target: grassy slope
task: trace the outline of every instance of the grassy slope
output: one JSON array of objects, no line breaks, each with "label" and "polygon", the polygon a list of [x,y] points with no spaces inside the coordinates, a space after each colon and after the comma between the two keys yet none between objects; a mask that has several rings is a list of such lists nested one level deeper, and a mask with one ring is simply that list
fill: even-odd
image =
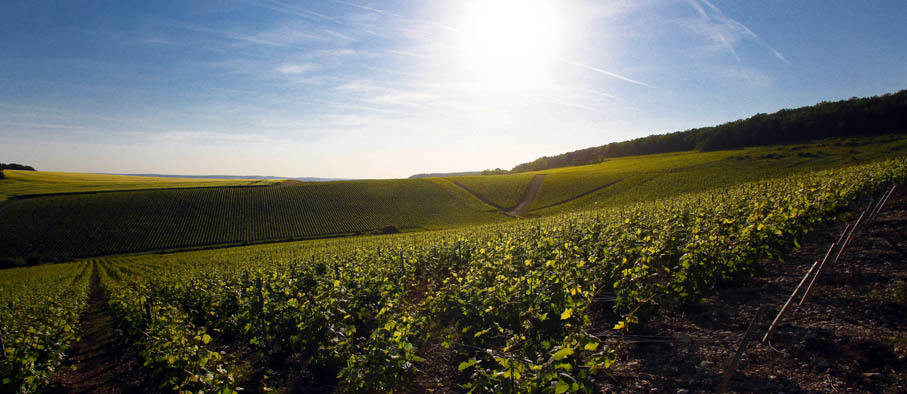
[{"label": "grassy slope", "polygon": [[530,174],[515,174],[511,175],[461,176],[447,178],[452,182],[456,182],[461,184],[470,190],[505,209],[509,209],[515,207],[518,203],[521,196],[534,175]]},{"label": "grassy slope", "polygon": [[12,197],[40,194],[74,193],[85,192],[169,188],[223,186],[254,186],[269,185],[281,182],[277,180],[236,180],[189,178],[166,178],[96,174],[36,171],[3,170],[7,179],[0,180],[0,202]]},{"label": "grassy slope", "polygon": [[464,191],[439,187],[435,181],[420,179],[404,180],[350,181],[304,184],[299,186],[260,188],[214,188],[113,192],[109,193],[51,196],[23,200],[0,211],[0,230],[8,257],[36,255],[51,258],[98,255],[137,251],[301,238],[375,231],[389,225],[402,229],[438,229],[494,222],[506,218]]},{"label": "grassy slope", "polygon": [[613,205],[673,196],[680,194],[728,186],[761,179],[786,176],[798,172],[811,171],[873,161],[895,156],[907,150],[907,136],[886,136],[871,138],[821,141],[815,144],[777,146],[702,153],[696,152],[685,152],[618,158],[598,164],[541,171],[529,174],[547,174],[540,195],[533,205],[531,213],[544,215],[572,210]]},{"label": "grassy slope", "polygon": [[[330,182],[278,188],[230,188],[142,191],[43,197],[23,200],[0,209],[0,238],[6,239],[6,256],[21,257],[35,254],[50,257],[102,255],[137,251],[282,240],[372,232],[391,225],[401,229],[443,229],[510,220],[453,183],[458,180],[503,206],[512,204],[534,173],[516,175],[392,180]],[[854,140],[832,140],[810,145],[781,146],[704,153],[686,152],[621,158],[594,165],[547,170],[541,193],[533,207],[533,213],[542,215],[649,200],[801,172],[877,160],[907,151],[907,136]],[[43,190],[70,190],[65,182],[55,187],[48,186]]]}]

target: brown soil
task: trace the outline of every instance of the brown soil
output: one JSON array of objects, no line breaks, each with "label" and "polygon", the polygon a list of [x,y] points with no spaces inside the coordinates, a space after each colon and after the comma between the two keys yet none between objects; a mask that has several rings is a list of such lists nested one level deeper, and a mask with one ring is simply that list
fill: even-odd
[{"label": "brown soil", "polygon": [[142,364],[137,354],[124,343],[114,327],[114,320],[108,309],[107,301],[100,286],[97,271],[93,271],[91,282],[91,293],[88,306],[81,318],[80,340],[70,349],[69,356],[58,373],[52,377],[50,385],[45,389],[45,393],[126,393],[143,392],[144,375],[141,369]]},{"label": "brown soil", "polygon": [[508,215],[521,218],[525,217],[539,193],[540,192],[545,175],[541,174],[533,177],[520,199],[518,204],[511,210],[507,212]]},{"label": "brown soil", "polygon": [[667,393],[714,392],[720,383],[728,363],[738,348],[747,326],[759,307],[766,308],[756,323],[756,329],[729,385],[729,392],[791,393],[852,392],[907,393],[907,271],[907,258],[901,253],[907,246],[904,229],[907,218],[907,195],[897,191],[876,221],[859,233],[836,266],[825,266],[806,303],[798,307],[795,301],[767,344],[760,342],[766,329],[814,261],[822,259],[831,243],[836,241],[846,224],[840,222],[815,230],[784,262],[764,261],[759,274],[741,288],[725,289],[702,304],[675,310],[667,310],[638,329],[620,351],[621,360],[610,372],[614,377],[602,385],[602,392]]}]

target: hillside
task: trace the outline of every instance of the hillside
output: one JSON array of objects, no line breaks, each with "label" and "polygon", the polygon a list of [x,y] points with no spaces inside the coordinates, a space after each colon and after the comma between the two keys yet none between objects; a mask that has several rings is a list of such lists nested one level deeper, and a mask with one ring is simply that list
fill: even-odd
[{"label": "hillside", "polygon": [[[166,376],[169,386],[197,392],[266,391],[339,392],[463,392],[475,387],[479,392],[569,392],[633,391],[637,388],[713,390],[752,310],[762,304],[768,311],[758,323],[763,328],[808,263],[819,257],[847,221],[859,224],[859,210],[881,212],[879,225],[901,220],[877,203],[907,179],[907,160],[902,156],[893,160],[801,174],[665,199],[530,220],[441,231],[263,245],[180,253],[106,257],[71,263],[0,271],[0,315],[7,324],[12,353],[32,356],[41,362],[24,366],[1,360],[10,386],[40,389],[43,378],[69,388],[114,368],[125,387],[135,380],[158,384]],[[814,377],[829,376],[828,381],[875,392],[903,387],[895,378],[904,371],[895,354],[903,354],[900,325],[881,332],[896,336],[879,340],[872,332],[885,322],[901,322],[898,306],[885,306],[886,293],[864,294],[877,283],[887,283],[886,291],[903,292],[903,285],[893,285],[888,264],[848,265],[861,249],[853,249],[837,268],[827,267],[808,303],[789,316],[770,344],[790,351],[778,356],[768,343],[754,348],[738,370],[745,380],[732,382],[734,390],[790,391],[819,388]],[[102,335],[92,329],[105,321],[122,329],[122,336]],[[817,242],[808,235],[827,223],[835,226]],[[744,297],[751,284],[761,287],[761,297]],[[49,346],[31,347],[47,335],[55,339]],[[903,210],[903,200],[895,196],[889,208]],[[724,289],[738,289],[744,296],[727,298]],[[871,218],[846,238],[871,228]],[[803,258],[786,258],[799,245]],[[718,296],[718,304],[701,306],[700,302]],[[841,279],[848,285],[844,294],[835,287]],[[729,310],[721,303],[745,300]],[[59,357],[72,345],[73,358]],[[84,326],[77,334],[72,328],[80,319]],[[830,327],[825,316],[841,319]],[[5,307],[13,299],[18,308]]]},{"label": "hillside", "polygon": [[210,187],[243,186],[265,186],[275,184],[280,180],[234,179],[210,179],[154,177],[78,173],[15,170],[4,170],[5,178],[0,185],[0,204],[7,199],[32,195],[75,193],[90,192],[175,188]]},{"label": "hillside", "polygon": [[852,137],[869,136],[890,133],[907,133],[907,89],[896,93],[864,98],[855,98],[834,102],[822,102],[815,105],[791,109],[784,109],[771,114],[757,114],[749,118],[734,121],[711,127],[706,127],[655,135],[583,149],[550,157],[544,157],[515,166],[511,172],[525,172],[572,166],[595,164],[609,158],[696,150],[704,152],[709,151],[784,144],[803,143],[808,141],[834,137]]},{"label": "hillside", "polygon": [[[489,200],[497,201],[502,205],[512,203],[517,185],[525,185],[533,175],[545,174],[540,193],[532,204],[530,213],[536,215],[550,215],[562,212],[605,207],[671,197],[681,194],[726,187],[746,182],[782,177],[794,174],[881,160],[907,153],[907,135],[887,135],[887,136],[821,140],[808,144],[786,145],[705,152],[690,151],[614,158],[598,164],[568,167],[515,174],[469,178],[465,177],[449,178]],[[511,196],[506,201],[502,196]]]},{"label": "hillside", "polygon": [[44,260],[140,251],[357,234],[368,232],[438,229],[493,222],[508,219],[469,194],[450,185],[443,187],[438,184],[444,180],[415,180],[353,181],[305,184],[282,187],[239,187],[107,192],[103,193],[49,196],[20,200],[0,211],[0,229],[5,245],[3,252],[8,261],[19,259]]},{"label": "hillside", "polygon": [[[529,216],[540,216],[654,200],[806,172],[876,161],[898,156],[907,150],[907,139],[903,135],[868,138],[826,140],[814,144],[752,148],[710,152],[685,152],[618,158],[600,164],[510,175],[414,179],[330,182],[278,187],[233,187],[130,191],[45,196],[21,199],[0,209],[0,233],[5,243],[1,257],[10,264],[134,252],[353,235],[399,231],[435,230],[514,220],[503,214],[516,206],[535,175],[544,175],[538,195],[527,203]],[[166,187],[173,183],[90,184],[68,181],[77,176],[69,173],[59,185],[46,181],[27,191],[101,190],[122,186],[129,188]],[[38,173],[44,180],[50,179],[46,173]]]}]

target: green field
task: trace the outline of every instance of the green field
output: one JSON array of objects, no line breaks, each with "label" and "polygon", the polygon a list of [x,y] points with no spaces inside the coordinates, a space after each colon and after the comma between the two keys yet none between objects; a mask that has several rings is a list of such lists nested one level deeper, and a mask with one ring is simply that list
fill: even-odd
[{"label": "green field", "polygon": [[568,211],[610,206],[662,198],[769,178],[783,177],[799,173],[871,162],[901,155],[907,150],[907,137],[900,135],[882,137],[826,140],[811,144],[762,147],[710,152],[685,152],[615,158],[599,164],[532,172],[526,174],[546,174],[541,193],[532,206],[532,214],[547,215]]},{"label": "green field", "polygon": [[215,179],[151,177],[79,173],[35,171],[4,170],[5,179],[0,180],[0,203],[10,198],[32,195],[130,190],[197,187],[251,186],[262,186],[278,184],[281,180],[235,179]]},{"label": "green field", "polygon": [[[598,164],[511,175],[313,183],[280,187],[236,187],[171,189],[174,185],[195,186],[221,184],[163,179],[159,185],[169,190],[145,190],[46,196],[22,199],[0,207],[0,234],[5,244],[0,256],[8,264],[156,250],[206,247],[395,231],[437,230],[513,220],[500,212],[515,205],[534,174],[546,174],[539,195],[533,203],[531,214],[544,216],[573,211],[609,207],[736,185],[741,183],[880,160],[902,154],[907,143],[905,136],[889,136],[872,138],[826,140],[815,144],[753,148],[703,153],[687,152],[618,158]],[[67,174],[63,175],[9,171],[13,179],[0,181],[4,195],[18,193],[55,192],[125,188],[149,188],[158,181],[153,178],[142,183],[131,177],[118,184],[114,175],[107,184],[101,181],[109,176]],[[44,180],[30,189],[24,187],[28,175]]]},{"label": "green field", "polygon": [[[71,332],[46,329],[69,325],[84,307],[87,276],[95,274],[111,315],[150,371],[167,379],[152,382],[176,391],[232,392],[239,387],[252,392],[328,388],[335,392],[445,391],[508,392],[594,392],[618,358],[621,337],[641,319],[681,303],[696,302],[714,293],[720,284],[739,283],[752,275],[761,259],[778,257],[792,249],[812,228],[835,219],[866,196],[907,180],[907,157],[750,183],[719,190],[686,194],[658,201],[452,230],[274,244],[169,254],[109,257],[80,262],[0,271],[0,312],[4,337],[20,339],[6,350],[22,357],[0,359],[4,391],[36,390],[59,363],[58,357],[74,339]],[[260,378],[262,374],[304,377],[275,384]],[[42,302],[43,294],[73,294],[56,302]],[[21,308],[3,308],[11,300],[24,300]],[[604,314],[594,306],[604,303],[610,312]],[[299,362],[280,368],[281,359]],[[363,188],[363,183],[349,182],[350,187]]]},{"label": "green field", "polygon": [[493,205],[502,210],[508,210],[516,206],[522,194],[532,179],[534,175],[530,174],[516,174],[512,175],[476,176],[462,176],[446,178],[452,182],[458,183],[470,191],[491,202]]},{"label": "green field", "polygon": [[432,230],[493,222],[507,219],[466,192],[439,188],[435,182],[423,179],[377,181],[348,181],[304,184],[295,186],[255,188],[241,187],[112,192],[106,193],[51,196],[22,200],[0,211],[0,234],[4,235],[6,258],[55,259],[140,251],[306,238],[380,231],[389,226],[396,227],[393,231]]}]

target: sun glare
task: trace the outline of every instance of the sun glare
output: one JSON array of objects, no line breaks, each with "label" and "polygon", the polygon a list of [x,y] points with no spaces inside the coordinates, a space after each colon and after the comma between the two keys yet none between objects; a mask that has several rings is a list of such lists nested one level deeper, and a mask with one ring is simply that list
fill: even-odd
[{"label": "sun glare", "polygon": [[456,61],[464,71],[479,80],[492,80],[499,85],[523,84],[532,80],[543,79],[550,66],[556,62],[565,43],[564,13],[559,8],[560,2],[552,0],[481,0],[461,3],[460,21],[457,25]]}]

